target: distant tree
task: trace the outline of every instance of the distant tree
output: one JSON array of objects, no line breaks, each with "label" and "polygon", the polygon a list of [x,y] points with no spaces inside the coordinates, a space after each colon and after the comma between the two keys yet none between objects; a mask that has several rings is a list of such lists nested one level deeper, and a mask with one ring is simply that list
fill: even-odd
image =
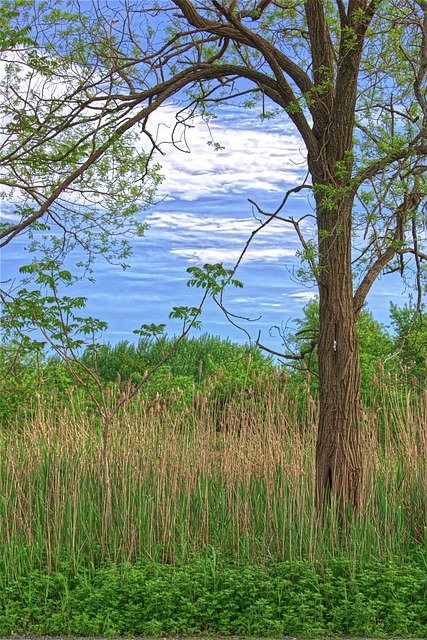
[{"label": "distant tree", "polygon": [[[119,3],[100,2],[70,3],[69,14],[46,10],[44,2],[30,7],[38,48],[24,47],[25,66],[35,80],[43,74],[43,85],[23,92],[15,63],[3,84],[4,160],[10,186],[28,195],[17,222],[2,228],[3,244],[35,223],[47,223],[68,207],[67,200],[98,188],[98,197],[120,172],[121,164],[113,163],[117,153],[131,172],[132,168],[125,151],[131,146],[127,136],[138,128],[155,144],[155,132],[149,133],[149,114],[173,97],[180,105],[179,121],[183,126],[196,111],[207,116],[225,101],[236,101],[249,107],[259,106],[261,117],[284,113],[305,147],[309,178],[286,194],[276,212],[265,213],[265,224],[276,218],[293,227],[302,244],[301,259],[308,270],[304,277],[315,279],[319,292],[319,335],[317,341],[320,413],[316,453],[317,497],[321,506],[331,493],[343,503],[350,502],[356,511],[361,507],[364,469],[361,456],[360,360],[356,321],[373,283],[382,272],[399,270],[406,278],[414,274],[419,296],[423,286],[423,263],[427,258],[422,227],[426,197],[427,107],[427,0],[259,0],[150,0],[127,2]],[[313,213],[308,209],[317,231],[313,237],[305,235],[304,220],[284,213],[293,193],[305,189],[312,195]],[[119,191],[119,202],[129,201],[125,191]],[[98,216],[92,207],[91,222]]]},{"label": "distant tree", "polygon": [[400,308],[392,303],[391,310],[392,325],[396,334],[395,341],[395,351],[399,358],[399,360],[405,368],[408,376],[412,376],[425,388],[427,384],[427,314],[424,309],[418,314],[412,305],[406,305]]},{"label": "distant tree", "polygon": [[367,399],[371,394],[374,377],[378,372],[378,368],[384,368],[389,374],[399,371],[399,361],[394,355],[394,342],[393,337],[379,322],[375,320],[371,312],[363,309],[359,315],[357,325],[360,347],[362,378],[362,393]]},{"label": "distant tree", "polygon": [[[379,322],[375,319],[370,311],[363,308],[357,319],[357,332],[359,341],[362,379],[361,388],[363,398],[368,398],[371,389],[373,376],[377,373],[378,364],[385,366],[388,372],[395,372],[398,368],[400,361],[396,353],[396,345],[394,336]],[[311,378],[313,391],[318,392],[318,362],[316,345],[319,331],[319,303],[315,300],[306,305],[303,311],[303,317],[297,319],[295,328],[291,336],[284,335],[287,351],[299,357],[290,370],[307,371],[312,374]],[[304,357],[300,358],[301,353]]]}]

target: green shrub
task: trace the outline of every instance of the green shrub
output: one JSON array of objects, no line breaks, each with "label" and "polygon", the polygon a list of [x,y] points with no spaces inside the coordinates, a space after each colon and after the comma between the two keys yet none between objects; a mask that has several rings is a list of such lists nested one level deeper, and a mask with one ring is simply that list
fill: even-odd
[{"label": "green shrub", "polygon": [[211,555],[184,565],[171,565],[143,562],[131,565],[109,566],[90,572],[74,573],[67,567],[50,575],[35,571],[6,585],[1,579],[0,632],[3,636],[15,634],[105,636],[197,634],[203,632],[228,635],[295,636],[314,637],[329,635],[375,636],[425,636],[427,631],[427,578],[422,568],[415,565],[375,564],[360,570],[345,559],[330,561],[318,570],[308,562],[291,562],[262,566],[254,564],[235,565],[220,562]]}]

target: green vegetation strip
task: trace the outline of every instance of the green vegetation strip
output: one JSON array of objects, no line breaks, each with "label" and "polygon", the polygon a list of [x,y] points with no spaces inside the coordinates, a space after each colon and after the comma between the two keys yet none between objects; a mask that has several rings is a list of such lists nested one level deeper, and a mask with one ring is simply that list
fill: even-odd
[{"label": "green vegetation strip", "polygon": [[285,635],[312,637],[329,635],[380,636],[393,635],[422,637],[427,635],[427,575],[421,564],[372,564],[360,570],[344,559],[331,560],[320,568],[305,562],[274,563],[270,566],[222,564],[212,554],[184,565],[171,565],[147,562],[118,566],[107,566],[92,573],[68,571],[65,566],[49,575],[38,570],[7,583],[1,581],[0,620],[0,635],[31,634],[64,634],[113,636],[209,633],[276,636]]},{"label": "green vegetation strip", "polygon": [[315,376],[278,370],[269,361],[241,347],[209,338],[183,343],[174,360],[162,367],[137,396],[115,409],[147,367],[158,361],[166,343],[100,349],[96,363],[101,376],[103,401],[111,420],[106,424],[96,402],[90,402],[96,390],[76,385],[61,363],[49,361],[38,370],[28,362],[0,360],[0,635],[70,634],[84,636],[186,635],[202,633],[253,636],[408,636],[427,637],[427,534],[426,521],[427,397],[424,384],[412,373],[414,382],[375,363],[374,354],[365,352],[364,415],[360,426],[363,448],[363,510],[355,514],[332,501],[320,518],[315,506],[314,466],[318,412]]}]

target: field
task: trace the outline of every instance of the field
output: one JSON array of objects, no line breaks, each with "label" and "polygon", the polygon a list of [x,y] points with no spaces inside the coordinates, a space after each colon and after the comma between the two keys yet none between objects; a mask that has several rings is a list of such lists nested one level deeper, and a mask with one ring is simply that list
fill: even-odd
[{"label": "field", "polygon": [[[363,424],[365,474],[363,515],[339,517],[334,503],[320,520],[314,506],[314,461],[317,405],[307,385],[289,387],[286,377],[276,374],[266,385],[265,378],[253,375],[248,385],[223,402],[199,392],[186,404],[173,391],[166,402],[159,396],[149,400],[141,395],[115,415],[106,437],[86,403],[73,400],[72,388],[59,399],[35,398],[20,416],[19,427],[3,430],[0,439],[0,634],[136,635],[210,632],[227,634],[302,635],[309,637],[338,634],[382,636],[427,636],[427,586],[426,525],[427,393],[415,387],[403,389],[389,374],[373,380]],[[114,406],[119,392],[113,385],[109,390],[109,402]]]}]

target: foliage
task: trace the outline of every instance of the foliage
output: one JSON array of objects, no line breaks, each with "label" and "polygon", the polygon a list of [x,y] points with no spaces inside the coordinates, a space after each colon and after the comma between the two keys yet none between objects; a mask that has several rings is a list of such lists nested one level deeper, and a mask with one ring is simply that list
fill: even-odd
[{"label": "foliage", "polygon": [[[268,359],[264,358],[258,349],[235,344],[230,341],[211,336],[205,334],[197,338],[185,338],[178,346],[167,362],[173,376],[181,375],[190,377],[194,382],[199,382],[204,379],[215,374],[219,368],[237,367],[245,362],[250,354],[253,370],[259,370],[263,365],[268,369]],[[123,340],[116,345],[103,345],[94,350],[89,349],[83,354],[82,359],[87,365],[95,366],[102,380],[109,382],[115,381],[118,375],[123,379],[137,379],[146,369],[156,365],[162,360],[169,350],[172,340],[163,336],[156,340],[142,339],[135,345]]]},{"label": "foliage", "polygon": [[0,352],[0,385],[1,391],[0,398],[0,420],[3,425],[12,420],[16,415],[20,407],[24,406],[28,406],[31,400],[35,395],[40,385],[40,361],[38,356],[34,354],[24,358],[20,357],[18,350],[11,345],[2,345]]},{"label": "foliage", "polygon": [[[195,397],[198,392],[210,398],[213,403],[225,406],[236,393],[250,387],[253,377],[262,378],[266,386],[275,369],[271,359],[265,358],[257,348],[234,344],[231,341],[205,335],[198,338],[186,338],[182,340],[167,362],[144,386],[142,393],[150,399],[158,395],[164,400],[171,396],[180,396],[182,402],[188,405]],[[118,379],[123,381],[130,379],[135,385],[141,379],[145,371],[161,362],[170,349],[172,341],[165,336],[157,340],[142,339],[136,346],[123,341],[114,346],[105,345],[94,351],[90,350],[84,353],[82,358],[85,363],[96,367],[102,380],[111,382]]]},{"label": "foliage", "polygon": [[362,310],[358,319],[358,333],[360,342],[360,346],[362,373],[362,389],[365,395],[368,395],[370,385],[374,376],[376,375],[379,363],[384,367],[387,372],[392,373],[398,371],[401,363],[398,358],[394,357],[395,347],[395,337],[385,330],[384,326],[375,320],[369,311]]},{"label": "foliage", "polygon": [[4,51],[15,47],[19,45],[35,46],[34,40],[30,37],[31,27],[29,24],[21,27],[13,23],[19,16],[22,9],[29,5],[29,0],[2,0],[0,4],[0,50]]},{"label": "foliage", "polygon": [[[80,315],[87,300],[83,297],[72,297],[62,293],[63,289],[69,286],[74,279],[70,270],[62,269],[59,260],[40,260],[21,268],[20,272],[34,278],[35,289],[25,287],[19,290],[16,296],[2,296],[2,313],[0,319],[0,327],[6,340],[20,338],[21,346],[26,352],[39,351],[47,346],[66,359],[68,354],[73,354],[85,344],[88,337],[92,345],[96,343],[97,338],[107,327],[106,323],[97,319]],[[30,336],[35,333],[36,339]],[[30,282],[26,279],[25,284]]]},{"label": "foliage", "polygon": [[[266,385],[275,370],[273,363],[262,355],[259,350],[208,335],[197,338],[184,338],[166,362],[162,364],[175,340],[163,336],[157,339],[142,338],[136,345],[123,340],[114,346],[94,343],[83,352],[81,359],[82,364],[96,374],[104,388],[117,386],[125,389],[129,383],[134,386],[141,382],[146,371],[161,364],[160,368],[144,383],[141,394],[151,400],[159,396],[164,401],[173,400],[175,406],[179,397],[181,405],[190,406],[198,392],[207,395],[216,403],[220,402],[224,406],[238,392],[250,387],[253,378],[258,377],[258,386],[262,396],[262,384]],[[29,410],[31,398],[37,393],[47,399],[56,395],[79,404],[84,397],[87,405],[91,405],[90,393],[97,393],[92,380],[86,378],[84,387],[80,386],[78,393],[67,393],[77,384],[72,374],[72,364],[67,364],[58,357],[46,356],[41,347],[41,342],[28,340],[27,351],[22,351],[23,344],[4,343],[0,352],[0,387],[1,391],[0,418],[3,424],[13,423],[21,407]],[[73,312],[72,299],[69,299],[68,314]],[[26,298],[21,298],[13,303],[23,305]],[[34,303],[31,307],[31,315],[37,311]],[[44,305],[44,301],[40,295],[36,301]],[[21,324],[24,317],[22,313],[17,316]],[[82,317],[79,322],[79,328],[86,320]],[[39,350],[34,350],[37,342],[40,346]]]},{"label": "foliage", "polygon": [[408,380],[415,379],[421,384],[425,384],[427,377],[427,312],[416,313],[415,309],[409,305],[406,305],[402,308],[398,308],[397,305],[391,304],[391,313],[392,325],[396,333],[395,348],[398,354],[400,361],[404,367]]},{"label": "foliage", "polygon": [[310,637],[327,636],[425,636],[427,632],[426,604],[427,600],[427,578],[422,567],[412,562],[402,566],[397,560],[385,565],[373,563],[364,568],[354,567],[345,558],[326,562],[320,569],[304,561],[281,563],[235,565],[220,560],[211,552],[187,564],[169,565],[146,561],[75,573],[66,565],[50,574],[36,571],[7,583],[0,573],[2,596],[0,608],[0,633],[4,636],[18,635],[133,636],[187,635],[205,633],[227,635],[275,637],[288,635]]},{"label": "foliage", "polygon": [[146,227],[140,218],[140,212],[152,202],[156,188],[162,179],[157,163],[148,168],[150,156],[142,147],[140,135],[129,127],[121,127],[122,119],[112,105],[94,118],[89,107],[92,101],[113,99],[101,71],[95,81],[94,60],[90,61],[90,52],[83,46],[87,24],[79,23],[79,11],[71,6],[59,8],[55,2],[36,3],[31,0],[1,1],[1,9],[11,22],[3,34],[2,59],[1,110],[2,115],[0,155],[3,169],[0,179],[3,206],[14,222],[2,222],[0,229],[0,246],[6,246],[19,232],[28,233],[28,250],[35,255],[35,264],[42,259],[62,261],[77,248],[83,251],[72,270],[73,279],[91,274],[95,255],[100,255],[112,262],[126,266],[130,253],[129,239],[134,235],[142,235]]},{"label": "foliage", "polygon": [[[374,319],[372,313],[367,310],[362,310],[359,316],[357,325],[360,344],[360,351],[362,375],[362,396],[365,400],[370,395],[372,379],[378,374],[378,368],[392,376],[396,376],[403,388],[412,378],[416,378],[421,385],[426,378],[427,372],[424,361],[427,357],[427,352],[424,346],[427,342],[423,333],[425,326],[422,317],[411,324],[412,313],[408,307],[400,309],[393,304],[390,315],[395,334]],[[303,351],[308,349],[310,341],[318,336],[319,326],[318,301],[312,301],[303,310],[304,316],[297,321],[297,329],[294,335],[290,338],[289,343]],[[317,377],[318,367],[315,347],[305,357],[299,367],[308,370],[314,374],[311,378],[311,387],[314,392],[317,388]],[[300,379],[304,376],[296,374],[296,379]]]},{"label": "foliage", "polygon": [[[141,392],[146,398],[153,399],[159,396],[165,401],[169,398],[176,402],[179,396],[182,405],[190,406],[200,392],[215,406],[215,411],[225,410],[235,398],[239,403],[253,393],[261,404],[265,396],[264,391],[274,376],[280,375],[277,365],[256,348],[237,344],[208,335],[195,338],[185,338],[158,371],[145,383]],[[413,322],[410,307],[399,309],[393,305],[390,316],[397,335],[391,334],[366,311],[361,312],[358,323],[361,349],[364,401],[372,397],[372,379],[381,371],[396,378],[396,383],[403,388],[415,378],[421,386],[426,378],[425,320],[421,317]],[[42,349],[42,340],[29,339],[23,343],[3,343],[0,354],[0,387],[2,391],[0,406],[0,420],[12,423],[21,406],[30,407],[31,399],[36,393],[46,397],[64,393],[75,385],[72,372],[60,358],[45,355]],[[123,340],[115,345],[93,343],[82,353],[81,362],[95,373],[105,387],[117,385],[124,387],[129,383],[135,386],[140,383],[146,371],[162,363],[174,340],[162,335],[157,338],[141,338],[137,345]],[[318,330],[318,304],[313,302],[305,307],[303,317],[297,321],[297,331],[292,341],[303,350]],[[294,394],[309,381],[309,393],[317,393],[317,360],[314,355],[305,357],[303,364],[312,373],[309,377],[302,371],[288,368],[283,370],[283,375],[290,375],[287,386]],[[35,313],[46,314],[46,304],[52,305],[52,298],[38,294],[27,307],[29,328]],[[72,325],[75,312],[73,298],[68,297],[67,306],[61,301],[62,313],[68,313],[68,326]],[[23,296],[12,303],[21,307],[14,322],[21,324],[26,320],[21,308],[27,303]],[[88,393],[96,391],[90,381],[86,379],[87,389],[80,388],[78,396],[91,403]],[[78,328],[88,325],[92,330],[94,320],[78,317]],[[63,337],[57,324],[57,340]],[[61,322],[56,315],[52,315],[56,323]],[[302,411],[305,402],[301,399]],[[59,279],[60,271],[54,278]]]}]

